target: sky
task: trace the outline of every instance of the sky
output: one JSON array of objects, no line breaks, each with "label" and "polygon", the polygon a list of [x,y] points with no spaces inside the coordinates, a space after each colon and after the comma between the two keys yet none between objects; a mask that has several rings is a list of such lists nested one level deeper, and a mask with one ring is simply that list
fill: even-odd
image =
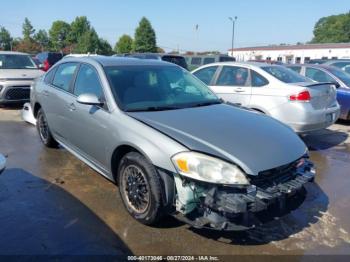
[{"label": "sky", "polygon": [[[105,38],[113,46],[119,37],[124,34],[134,35],[134,31],[143,15],[148,18],[156,32],[158,46],[162,47],[167,51],[175,50],[186,51],[190,50],[197,51],[217,50],[226,53],[231,46],[232,30],[232,23],[228,18],[238,16],[235,28],[235,47],[243,47],[285,43],[289,44],[310,41],[313,35],[313,28],[318,19],[324,16],[343,13],[350,11],[350,0],[235,0],[124,0],[12,0],[1,2],[0,26],[4,26],[15,37],[20,37],[22,33],[22,25],[24,18],[28,17],[35,29],[49,29],[54,20],[63,20],[70,23],[77,16],[86,16],[101,38]],[[198,30],[195,29],[198,24]]]}]

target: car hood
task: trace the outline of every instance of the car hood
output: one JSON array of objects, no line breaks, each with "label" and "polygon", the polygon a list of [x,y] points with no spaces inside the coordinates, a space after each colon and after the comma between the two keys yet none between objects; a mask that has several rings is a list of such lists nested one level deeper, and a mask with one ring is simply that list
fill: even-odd
[{"label": "car hood", "polygon": [[38,69],[0,69],[0,79],[13,80],[17,80],[15,81],[21,80],[25,80],[34,79],[37,77],[38,77],[45,73],[44,72]]},{"label": "car hood", "polygon": [[257,176],[259,172],[291,163],[304,155],[307,149],[302,140],[296,135],[292,129],[278,121],[270,117],[265,115],[229,105],[223,104],[184,109],[150,112],[128,112],[128,115],[158,130],[182,144],[191,150],[201,152],[221,158],[238,165],[248,174]]}]

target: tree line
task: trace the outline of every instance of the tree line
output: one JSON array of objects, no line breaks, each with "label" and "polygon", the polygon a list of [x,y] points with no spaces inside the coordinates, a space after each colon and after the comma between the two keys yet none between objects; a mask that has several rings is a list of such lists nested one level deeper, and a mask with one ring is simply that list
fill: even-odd
[{"label": "tree line", "polygon": [[61,20],[53,21],[51,28],[47,31],[43,29],[36,30],[32,25],[29,19],[25,18],[22,28],[22,38],[13,38],[8,30],[4,27],[0,25],[0,50],[8,50],[19,51],[29,53],[35,53],[43,51],[53,51],[67,53],[95,53],[105,55],[110,55],[114,53],[147,52],[155,52],[164,51],[156,46],[156,34],[150,22],[147,18],[143,17],[135,31],[134,38],[128,35],[121,36],[113,48],[108,41],[98,36],[97,33],[86,16],[78,16],[70,24]]}]

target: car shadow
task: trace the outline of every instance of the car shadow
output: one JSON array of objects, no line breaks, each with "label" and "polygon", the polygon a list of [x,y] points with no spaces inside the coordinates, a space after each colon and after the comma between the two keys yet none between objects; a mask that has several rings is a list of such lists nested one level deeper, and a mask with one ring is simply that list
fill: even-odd
[{"label": "car shadow", "polygon": [[113,230],[93,212],[79,200],[62,188],[54,184],[33,175],[22,169],[15,168],[5,169],[0,176],[0,221],[1,225],[0,230],[0,254],[5,255],[99,255],[121,256],[124,260],[126,256],[132,254],[129,248]]},{"label": "car shadow", "polygon": [[299,207],[284,216],[266,223],[255,228],[245,231],[217,231],[206,229],[207,230],[191,228],[193,232],[204,237],[228,244],[249,246],[252,245],[263,245],[275,241],[286,239],[304,230],[319,221],[327,210],[329,202],[328,197],[317,184],[312,183],[305,186],[307,192],[305,200]]},{"label": "car shadow", "polygon": [[325,150],[336,146],[341,144],[345,141],[346,141],[348,137],[347,133],[340,130],[336,130],[324,129],[322,130],[316,131],[308,134],[302,135],[301,138],[307,146],[310,151],[314,151]]},{"label": "car shadow", "polygon": [[19,110],[23,108],[24,103],[22,101],[21,103],[17,103],[5,104],[1,104],[0,107],[2,110]]}]

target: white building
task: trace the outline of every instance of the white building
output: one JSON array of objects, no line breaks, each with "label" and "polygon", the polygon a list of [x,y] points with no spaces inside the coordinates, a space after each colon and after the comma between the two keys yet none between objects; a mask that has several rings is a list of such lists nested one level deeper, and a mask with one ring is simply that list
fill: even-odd
[{"label": "white building", "polygon": [[270,46],[252,47],[236,48],[228,50],[228,55],[235,57],[237,61],[259,60],[263,60],[280,61],[286,63],[304,63],[311,59],[337,59],[346,58],[350,59],[350,43],[341,43],[337,44],[316,44],[294,45]]}]

